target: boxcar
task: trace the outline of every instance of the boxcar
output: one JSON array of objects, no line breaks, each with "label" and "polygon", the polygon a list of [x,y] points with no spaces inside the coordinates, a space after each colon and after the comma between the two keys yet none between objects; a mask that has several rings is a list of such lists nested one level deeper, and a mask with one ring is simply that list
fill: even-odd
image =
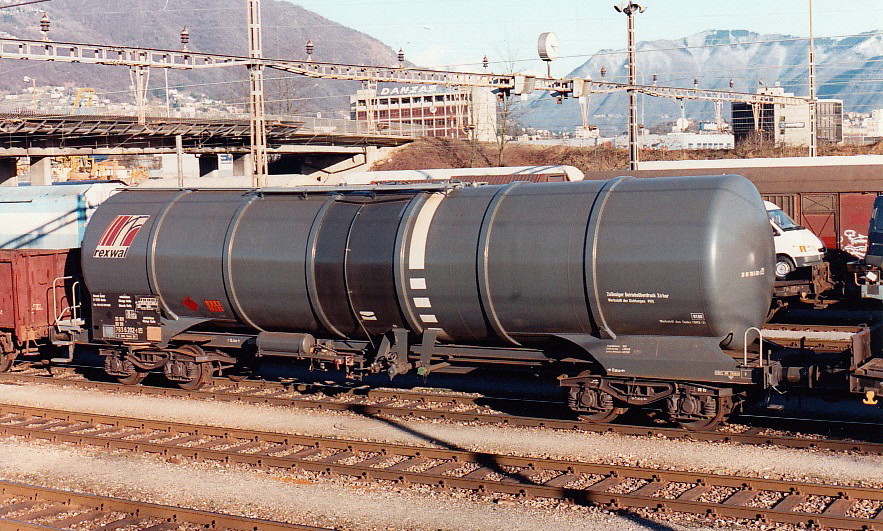
[{"label": "boxcar", "polygon": [[0,250],[0,371],[7,369],[18,356],[37,353],[40,347],[48,343],[59,322],[71,322],[78,317],[78,307],[76,279],[79,275],[79,250],[60,249],[56,250]]}]

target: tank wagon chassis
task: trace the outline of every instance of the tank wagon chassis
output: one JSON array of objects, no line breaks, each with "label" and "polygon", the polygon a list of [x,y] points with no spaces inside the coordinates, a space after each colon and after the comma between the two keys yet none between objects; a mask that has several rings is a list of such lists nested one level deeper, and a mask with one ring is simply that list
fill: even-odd
[{"label": "tank wagon chassis", "polygon": [[[563,337],[561,348],[546,350],[439,344],[433,330],[416,337],[401,328],[372,341],[318,339],[308,334],[265,332],[253,334],[186,332],[177,335],[163,348],[153,345],[102,346],[105,371],[125,384],[138,384],[149,372],[161,370],[167,378],[187,390],[198,389],[217,373],[236,379],[247,377],[242,354],[253,363],[264,357],[285,358],[307,362],[313,371],[340,371],[348,378],[358,380],[369,374],[388,374],[390,378],[411,372],[427,377],[433,371],[462,373],[484,366],[505,366],[557,376],[566,404],[584,420],[607,423],[632,408],[651,408],[663,410],[671,421],[691,429],[708,429],[720,423],[746,400],[755,400],[767,393],[809,392],[838,394],[845,388],[866,396],[866,404],[876,403],[875,396],[883,391],[883,364],[872,356],[872,343],[878,348],[883,329],[879,326],[824,327],[812,329],[778,326],[765,330],[764,355],[749,351],[733,359],[733,368],[716,382],[683,380],[660,373],[654,378],[615,374],[594,362],[592,369],[583,370],[592,352],[567,350]],[[696,356],[696,352],[684,351],[685,355]],[[630,343],[625,337],[618,344]]]}]

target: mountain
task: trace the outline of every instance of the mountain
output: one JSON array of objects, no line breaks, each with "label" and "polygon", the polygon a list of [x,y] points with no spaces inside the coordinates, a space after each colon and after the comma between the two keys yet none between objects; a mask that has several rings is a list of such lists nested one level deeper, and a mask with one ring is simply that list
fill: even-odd
[{"label": "mountain", "polygon": [[[190,33],[189,50],[201,52],[247,55],[246,5],[243,0],[128,0],[54,0],[41,4],[0,10],[0,35],[8,37],[40,39],[39,21],[45,9],[51,21],[50,38],[56,41],[181,49],[180,34],[185,25]],[[286,58],[305,58],[305,43],[312,38],[315,60],[361,64],[397,64],[396,53],[380,41],[327,19],[287,1],[263,0],[264,56]],[[0,61],[0,93],[20,93],[25,89],[24,76],[34,78],[38,86],[59,85],[95,88],[100,97],[131,101],[129,71],[124,67]],[[292,76],[269,69],[266,74],[268,106],[270,113],[286,105],[289,111],[307,111],[349,108],[347,96],[359,86],[351,82],[320,82],[304,78],[276,81],[271,79]],[[247,73],[243,67],[194,71],[169,71],[170,86],[180,86],[182,91],[228,101],[246,102],[248,98]],[[149,84],[155,97],[164,97],[164,73],[153,70]],[[292,105],[274,101],[282,98],[298,98]]]},{"label": "mountain", "polygon": [[[709,30],[682,39],[641,42],[637,44],[638,83],[652,84],[652,75],[657,73],[659,86],[692,87],[695,78],[700,88],[729,90],[730,78],[734,81],[734,91],[755,92],[761,82],[770,86],[778,81],[786,91],[801,95],[808,95],[807,39],[777,34],[760,34],[744,30]],[[883,36],[876,31],[860,35],[841,38],[816,38],[815,45],[818,97],[844,100],[844,111],[866,112],[883,106],[883,79],[879,74],[883,65]],[[569,130],[581,123],[578,103],[571,99],[558,106],[548,95],[532,100],[519,118],[523,123],[533,127],[557,130]],[[590,100],[589,123],[600,127],[604,134],[611,135],[626,131],[627,97],[624,92],[606,95],[593,95]],[[624,50],[601,50],[566,77],[589,77],[601,81],[601,69],[606,68],[606,80],[627,82],[627,70]],[[639,119],[647,125],[675,120],[680,117],[680,105],[676,100],[648,97],[643,97],[643,109],[639,109]],[[693,120],[712,120],[715,114],[712,102],[686,101],[686,115]],[[728,119],[730,109],[724,105],[724,119]]]}]

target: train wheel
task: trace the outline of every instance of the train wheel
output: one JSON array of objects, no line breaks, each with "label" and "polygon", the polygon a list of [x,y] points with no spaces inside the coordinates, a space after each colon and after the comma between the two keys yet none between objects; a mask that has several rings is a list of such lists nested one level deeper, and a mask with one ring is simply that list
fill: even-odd
[{"label": "train wheel", "polygon": [[10,371],[17,356],[17,353],[13,351],[14,352],[5,352],[0,355],[0,373],[4,373]]},{"label": "train wheel", "polygon": [[18,352],[15,347],[12,335],[8,333],[0,334],[0,372],[7,372],[12,368],[14,360],[18,357]]},{"label": "train wheel", "polygon": [[616,407],[609,410],[596,412],[591,414],[580,414],[579,419],[586,422],[599,423],[606,423],[611,422],[628,410],[626,407]]},{"label": "train wheel", "polygon": [[572,409],[576,410],[579,414],[580,419],[587,422],[600,423],[610,422],[628,410],[628,407],[621,407],[613,396],[599,389],[587,388],[572,388],[570,398],[568,401]]},{"label": "train wheel", "polygon": [[186,390],[197,390],[203,387],[207,382],[211,380],[214,370],[214,368],[211,362],[187,362],[187,371],[189,379],[186,381],[181,381],[175,382],[179,387]]},{"label": "train wheel", "polygon": [[240,362],[233,366],[223,370],[223,375],[232,381],[239,382],[246,380],[254,374],[258,367],[258,362],[252,358],[248,358],[244,361],[240,360]]},{"label": "train wheel", "polygon": [[[698,410],[692,418],[677,417],[675,419],[679,426],[690,431],[710,430],[715,428],[728,417],[733,410],[733,402],[731,397],[713,396],[709,397],[705,397],[703,401],[699,401],[694,397],[687,395],[686,400],[695,400],[701,409],[701,414]],[[688,407],[694,407],[691,405],[685,405]]]},{"label": "train wheel", "polygon": [[174,351],[182,356],[166,363],[164,370],[167,377],[174,382],[181,388],[187,390],[197,390],[203,387],[212,378],[215,368],[212,362],[207,361],[199,362],[194,360],[204,356],[205,352],[199,347],[194,345],[186,345]]},{"label": "train wheel", "polygon": [[241,382],[249,378],[251,374],[250,372],[236,372],[234,373],[230,373],[224,374],[227,378],[234,382]]},{"label": "train wheel", "polygon": [[145,379],[149,372],[140,371],[128,360],[122,360],[122,370],[127,376],[116,376],[117,381],[124,385],[138,385]]}]

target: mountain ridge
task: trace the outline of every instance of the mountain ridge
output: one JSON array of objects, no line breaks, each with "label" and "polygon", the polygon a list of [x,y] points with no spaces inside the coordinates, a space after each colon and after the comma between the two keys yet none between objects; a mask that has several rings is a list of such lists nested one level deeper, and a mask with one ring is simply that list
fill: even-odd
[{"label": "mountain ridge", "polygon": [[[747,30],[717,30],[711,29],[678,39],[643,41],[636,44],[638,83],[653,84],[652,75],[657,74],[657,84],[665,86],[692,87],[695,78],[700,88],[730,90],[730,78],[735,82],[732,90],[754,93],[761,82],[769,86],[779,83],[786,91],[801,95],[808,94],[808,39],[784,34],[762,34]],[[883,107],[883,79],[866,76],[875,65],[878,72],[883,62],[883,35],[878,31],[870,31],[855,36],[815,38],[818,98],[843,99],[845,111],[869,112],[872,108]],[[577,102],[570,100],[559,106],[550,97],[539,97],[532,100],[521,116],[522,122],[532,127],[557,130],[571,129],[581,124]],[[623,93],[594,96],[590,98],[589,123],[600,127],[605,135],[619,134],[625,130],[628,97]],[[625,82],[627,78],[624,50],[602,50],[593,55],[584,63],[566,76]],[[680,104],[675,100],[645,97],[643,110],[645,125],[673,121],[680,116]],[[710,120],[715,116],[712,102],[686,101],[687,117],[696,120]],[[599,75],[603,67],[607,76]]]},{"label": "mountain ridge", "polygon": [[[180,31],[186,26],[190,34],[188,49],[199,52],[247,55],[246,5],[240,0],[133,0],[123,3],[116,0],[90,0],[85,7],[83,0],[54,0],[46,3],[0,11],[0,34],[17,38],[40,39],[39,21],[43,11],[47,12],[51,22],[49,39],[57,41],[174,49],[181,49]],[[361,64],[397,64],[396,53],[387,45],[368,35],[346,27],[290,2],[279,0],[263,0],[264,52],[267,57],[305,58],[305,44],[309,38],[314,44],[313,58],[319,61],[342,62]],[[23,76],[32,77],[39,86],[53,85],[96,88],[100,97],[107,96],[115,100],[130,101],[128,68],[54,63],[0,61],[0,90],[6,93],[21,93],[24,89]],[[273,112],[276,101],[296,93],[296,106],[305,111],[348,109],[348,95],[358,87],[358,83],[318,81],[299,77],[293,81],[274,81],[274,77],[292,77],[280,72],[268,71],[267,93],[269,110]],[[169,71],[170,86],[216,99],[244,103],[249,99],[246,68],[221,68],[201,71]],[[150,86],[155,96],[163,89],[162,73],[154,71]]]}]

